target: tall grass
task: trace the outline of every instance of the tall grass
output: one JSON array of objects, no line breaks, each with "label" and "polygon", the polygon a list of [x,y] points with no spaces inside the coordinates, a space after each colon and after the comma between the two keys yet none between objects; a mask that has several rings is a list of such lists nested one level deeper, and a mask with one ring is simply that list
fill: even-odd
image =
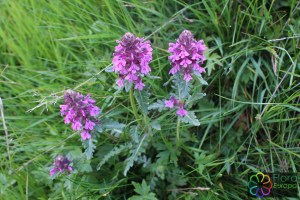
[{"label": "tall grass", "polygon": [[[186,1],[136,1],[113,1],[109,0],[95,1],[65,1],[5,0],[0,2],[0,95],[3,101],[4,116],[1,120],[7,124],[10,155],[8,155],[5,135],[1,125],[0,188],[1,199],[126,199],[134,194],[132,181],[139,182],[153,178],[160,179],[159,186],[150,186],[159,199],[173,199],[172,194],[177,194],[177,199],[247,199],[247,173],[255,171],[263,171],[296,172],[300,171],[300,155],[299,151],[300,139],[300,107],[299,72],[300,2],[295,0],[284,1],[248,0],[242,1],[218,0]],[[168,42],[173,42],[184,29],[190,29],[198,40],[203,37],[208,47],[205,79],[210,83],[201,89],[207,94],[205,99],[200,100],[196,109],[201,126],[196,128],[182,126],[181,135],[183,142],[179,149],[175,149],[172,138],[177,137],[173,118],[163,114],[159,119],[162,123],[162,130],[152,138],[153,147],[148,152],[152,160],[152,171],[143,171],[143,167],[137,166],[125,178],[121,170],[125,153],[111,160],[96,173],[97,163],[83,162],[80,174],[72,178],[62,177],[58,180],[51,180],[49,176],[49,168],[55,155],[63,152],[77,155],[81,150],[81,143],[63,123],[58,107],[64,90],[71,88],[83,93],[91,93],[103,110],[109,111],[109,115],[127,124],[132,122],[130,103],[126,93],[114,94],[113,84],[116,76],[103,70],[110,65],[115,41],[129,31],[141,37],[146,36],[151,40],[154,50],[151,75],[162,78],[147,81],[152,91],[151,101],[166,97],[169,87],[161,87],[167,79],[170,67],[166,51]],[[96,156],[99,162],[114,146],[125,143],[129,133],[125,133],[124,138],[116,139],[106,134],[98,144]],[[158,148],[170,156],[164,161],[163,154],[155,154]],[[155,114],[150,118],[157,118]]]}]

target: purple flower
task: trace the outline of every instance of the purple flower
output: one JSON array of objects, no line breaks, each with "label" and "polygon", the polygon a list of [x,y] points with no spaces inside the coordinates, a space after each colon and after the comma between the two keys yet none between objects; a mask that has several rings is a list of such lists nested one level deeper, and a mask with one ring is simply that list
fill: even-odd
[{"label": "purple flower", "polygon": [[96,101],[90,98],[90,94],[89,94],[85,97],[81,94],[77,92],[71,91],[73,90],[69,90],[65,92],[64,99],[64,105],[60,105],[61,111],[61,115],[65,117],[64,122],[67,124],[71,123],[72,125],[71,126],[73,130],[78,131],[82,131],[81,136],[83,140],[89,139],[91,138],[91,134],[90,133],[94,128],[97,123],[99,123],[97,119],[94,117],[97,116],[100,112],[100,108],[94,105]]},{"label": "purple flower", "polygon": [[172,108],[175,106],[179,106],[180,102],[180,101],[173,96],[172,97],[171,95],[170,100],[166,100],[165,103],[165,107]]},{"label": "purple flower", "polygon": [[72,129],[76,131],[81,129],[82,124],[80,124],[82,123],[78,121],[74,121],[72,124]]},{"label": "purple flower", "polygon": [[86,120],[86,122],[84,128],[84,129],[89,130],[93,130],[93,129],[95,125],[95,123],[94,122],[90,120]]},{"label": "purple flower", "polygon": [[90,133],[88,131],[84,130],[83,131],[81,134],[82,139],[85,140],[92,138],[91,137]]},{"label": "purple flower", "polygon": [[54,175],[58,172],[63,173],[65,171],[69,172],[74,170],[73,169],[69,164],[72,162],[65,157],[63,156],[57,156],[54,161],[53,166],[54,166],[50,171],[50,176],[52,176]]},{"label": "purple flower", "polygon": [[143,90],[144,85],[141,78],[145,75],[148,75],[151,70],[149,63],[152,59],[152,48],[150,45],[150,41],[144,41],[143,42],[144,38],[139,38],[131,33],[126,33],[122,38],[121,42],[117,40],[118,45],[115,47],[115,51],[113,55],[113,69],[119,76],[117,83],[119,87],[123,87],[125,81],[135,84],[134,89]]},{"label": "purple flower", "polygon": [[165,103],[165,107],[169,108],[173,108],[174,106],[174,102],[171,100],[166,100]]},{"label": "purple flower", "polygon": [[189,112],[182,107],[184,106],[182,106],[176,111],[178,112],[176,112],[178,116],[183,117],[187,115],[188,113]]},{"label": "purple flower", "polygon": [[184,105],[181,101],[177,99],[173,96],[172,97],[171,95],[170,100],[165,100],[165,107],[170,108],[174,108],[174,107],[178,108],[177,112],[176,112],[178,116],[183,117],[187,115],[188,113],[188,111],[184,109]]},{"label": "purple flower", "polygon": [[176,42],[177,43],[170,43],[169,46],[168,52],[172,54],[168,57],[171,62],[172,67],[169,73],[173,75],[177,73],[178,72],[182,73],[184,76],[184,80],[188,82],[193,79],[192,78],[191,74],[195,71],[199,72],[200,74],[206,71],[205,70],[205,69],[201,66],[205,60],[204,52],[207,48],[203,41],[204,40],[198,40],[200,41],[195,40],[191,32],[187,30],[184,30],[180,35]]}]

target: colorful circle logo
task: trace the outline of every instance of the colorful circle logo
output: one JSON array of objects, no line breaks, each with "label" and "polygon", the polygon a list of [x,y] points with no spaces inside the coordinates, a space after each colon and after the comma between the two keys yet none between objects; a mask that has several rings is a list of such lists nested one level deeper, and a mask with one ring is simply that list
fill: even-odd
[{"label": "colorful circle logo", "polygon": [[269,195],[273,186],[273,183],[269,175],[266,175],[261,172],[258,172],[257,174],[250,176],[250,179],[248,183],[249,190],[250,194],[259,198]]}]

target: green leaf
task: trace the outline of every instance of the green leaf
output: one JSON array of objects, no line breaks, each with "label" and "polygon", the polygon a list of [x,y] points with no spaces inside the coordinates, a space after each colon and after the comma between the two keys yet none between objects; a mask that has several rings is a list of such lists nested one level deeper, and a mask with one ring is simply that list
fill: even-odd
[{"label": "green leaf", "polygon": [[130,135],[132,139],[132,142],[133,140],[136,144],[137,143],[139,142],[138,127],[138,126],[132,126],[130,129]]},{"label": "green leaf", "polygon": [[104,130],[108,130],[112,132],[112,134],[113,134],[118,137],[123,131],[123,130],[126,125],[113,120],[108,118],[104,118],[101,122],[100,127]]},{"label": "green leaf", "polygon": [[188,105],[192,104],[196,101],[200,99],[201,99],[206,96],[206,93],[202,93],[196,92],[192,95],[189,95],[189,97],[187,101],[186,100],[186,105]]},{"label": "green leaf", "polygon": [[188,123],[195,126],[199,126],[200,124],[199,120],[197,119],[194,112],[190,111],[189,111],[187,115],[182,118],[180,118],[182,122],[187,123]]},{"label": "green leaf", "polygon": [[150,94],[145,90],[140,91],[136,89],[134,93],[137,100],[139,106],[143,112],[143,113],[147,115],[148,113],[149,98]]},{"label": "green leaf", "polygon": [[144,134],[140,140],[139,138],[139,143],[136,143],[132,148],[130,151],[131,156],[127,158],[125,162],[126,162],[126,165],[124,171],[124,175],[126,176],[129,169],[133,166],[134,162],[138,160],[138,159],[141,155],[143,153],[146,151],[146,146],[148,145],[148,141],[144,141],[148,134]]},{"label": "green leaf", "polygon": [[102,133],[104,130],[102,124],[99,125],[99,124],[95,126],[94,129],[95,130],[100,133]]},{"label": "green leaf", "polygon": [[163,181],[165,178],[165,171],[167,170],[165,166],[163,165],[159,165],[155,167],[155,172],[156,176],[162,179]]},{"label": "green leaf", "polygon": [[202,76],[199,72],[195,71],[194,73],[195,75],[198,79],[202,85],[208,85],[208,83],[204,80]]},{"label": "green leaf", "polygon": [[93,153],[96,147],[97,146],[93,143],[95,143],[98,141],[95,139],[87,139],[89,140],[85,140],[82,142],[85,149],[85,153],[87,157],[87,159],[91,159],[93,157]]},{"label": "green leaf", "polygon": [[160,113],[165,107],[165,105],[163,100],[158,100],[158,101],[150,105],[149,104],[148,110],[152,110],[157,109]]},{"label": "green leaf", "polygon": [[150,124],[153,129],[157,130],[161,130],[161,126],[158,120],[155,120],[150,123]]},{"label": "green leaf", "polygon": [[150,185],[149,187],[144,179],[143,178],[142,184],[134,182],[132,182],[132,183],[135,188],[134,191],[139,195],[135,195],[129,198],[129,200],[157,200],[156,196],[155,198],[155,193],[151,192],[150,187]]},{"label": "green leaf", "polygon": [[117,156],[118,155],[127,149],[131,148],[131,143],[130,143],[126,145],[122,145],[114,147],[108,154],[106,154],[98,165],[97,168],[97,170],[100,170],[102,166],[106,163],[107,163],[107,161],[113,157]]},{"label": "green leaf", "polygon": [[189,94],[191,87],[191,82],[185,82],[187,81],[183,80],[183,77],[179,75],[175,75],[175,77],[173,81],[173,86],[172,86],[176,91],[177,89],[178,95],[178,97],[181,99],[185,99]]},{"label": "green leaf", "polygon": [[163,79],[161,77],[157,76],[146,75],[148,78],[153,79]]},{"label": "green leaf", "polygon": [[208,56],[207,57],[207,65],[206,63],[207,68],[208,76],[210,76],[212,71],[215,69],[215,65],[223,66],[223,64],[219,61],[221,60],[220,57],[221,59],[220,55],[219,55],[215,53],[212,54]]},{"label": "green leaf", "polygon": [[73,182],[69,180],[71,179],[65,179],[64,185],[64,189],[65,188],[69,190],[72,188],[72,184]]},{"label": "green leaf", "polygon": [[79,172],[92,172],[93,170],[91,164],[90,166],[90,162],[88,162],[84,159],[83,159],[77,163],[77,164],[75,165],[79,167],[77,168]]},{"label": "green leaf", "polygon": [[127,92],[129,92],[133,84],[131,82],[125,81],[124,80],[124,85],[126,93]]},{"label": "green leaf", "polygon": [[114,66],[110,66],[106,68],[105,71],[106,72],[110,72],[108,73],[114,72],[113,67]]},{"label": "green leaf", "polygon": [[172,173],[169,173],[167,177],[168,182],[170,183],[170,187],[175,188],[177,188],[179,186],[183,186],[187,184],[188,178],[185,176],[184,175],[183,171],[177,168],[176,168],[172,170]]}]

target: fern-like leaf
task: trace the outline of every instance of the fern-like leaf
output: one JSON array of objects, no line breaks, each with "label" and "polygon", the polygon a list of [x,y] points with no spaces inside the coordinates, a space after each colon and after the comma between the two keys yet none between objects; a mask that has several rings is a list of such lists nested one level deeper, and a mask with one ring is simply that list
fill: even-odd
[{"label": "fern-like leaf", "polygon": [[187,115],[182,118],[181,119],[182,122],[187,123],[188,123],[195,126],[199,126],[200,124],[199,120],[197,119],[194,112],[190,111],[189,111]]},{"label": "fern-like leaf", "polygon": [[147,115],[148,113],[149,98],[150,94],[145,90],[139,91],[140,90],[135,90],[135,93],[134,93],[137,100],[139,106],[143,112],[143,113]]},{"label": "fern-like leaf", "polygon": [[125,162],[126,162],[126,165],[124,170],[124,174],[126,177],[127,173],[133,165],[135,161],[137,161],[139,157],[140,157],[142,153],[145,153],[146,149],[146,147],[148,144],[147,140],[146,142],[145,140],[148,134],[146,134],[142,136],[139,143],[134,144],[134,145],[131,150],[130,153],[131,154],[130,157],[127,158]]},{"label": "fern-like leaf", "polygon": [[130,143],[126,145],[122,145],[114,147],[108,154],[106,154],[98,165],[97,168],[97,170],[100,170],[103,165],[108,162],[109,159],[118,155],[127,149],[130,149],[132,145],[131,143]]},{"label": "fern-like leaf", "polygon": [[165,105],[163,100],[158,100],[158,101],[152,104],[148,107],[148,110],[152,110],[157,109],[160,113],[164,108],[165,110]]},{"label": "fern-like leaf", "polygon": [[96,147],[95,143],[97,143],[97,140],[95,139],[89,139],[87,140],[86,140],[82,142],[85,149],[85,153],[87,157],[87,159],[89,159],[90,160],[93,156],[93,152],[94,152]]}]

